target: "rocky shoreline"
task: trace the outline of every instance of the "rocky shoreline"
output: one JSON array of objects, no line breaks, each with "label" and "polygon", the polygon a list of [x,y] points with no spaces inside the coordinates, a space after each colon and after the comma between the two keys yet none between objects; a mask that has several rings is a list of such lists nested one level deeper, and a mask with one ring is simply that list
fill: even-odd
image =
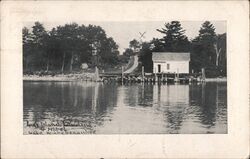
[{"label": "rocky shoreline", "polygon": [[60,74],[52,76],[53,75],[45,75],[41,76],[37,75],[24,75],[23,78],[24,81],[60,81],[64,82],[69,81],[67,82],[74,81],[90,81],[94,80],[95,76],[95,74],[93,73],[84,73],[79,74]]}]

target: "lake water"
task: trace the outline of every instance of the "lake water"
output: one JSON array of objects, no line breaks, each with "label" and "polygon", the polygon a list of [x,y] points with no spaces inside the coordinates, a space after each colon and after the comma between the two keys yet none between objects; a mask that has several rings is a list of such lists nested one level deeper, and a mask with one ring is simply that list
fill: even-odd
[{"label": "lake water", "polygon": [[115,83],[111,84],[84,82],[23,82],[23,118],[24,134],[192,134],[221,133],[227,133],[227,82],[185,85],[177,84],[166,85],[150,84],[131,84],[123,85]]}]

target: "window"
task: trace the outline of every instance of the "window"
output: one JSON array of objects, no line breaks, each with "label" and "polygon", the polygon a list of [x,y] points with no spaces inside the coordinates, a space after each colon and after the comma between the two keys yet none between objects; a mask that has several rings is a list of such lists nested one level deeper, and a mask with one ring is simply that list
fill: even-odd
[{"label": "window", "polygon": [[170,64],[167,64],[167,70],[171,69],[170,68]]}]

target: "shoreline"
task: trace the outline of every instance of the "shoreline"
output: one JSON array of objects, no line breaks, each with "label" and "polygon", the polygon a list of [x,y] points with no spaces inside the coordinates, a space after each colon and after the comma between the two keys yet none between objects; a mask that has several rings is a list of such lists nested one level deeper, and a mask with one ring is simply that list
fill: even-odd
[{"label": "shoreline", "polygon": [[[53,76],[49,75],[42,76],[34,75],[23,75],[23,81],[31,81],[44,82],[48,81],[47,82],[51,81],[52,82],[65,82],[82,81],[94,81],[95,75],[94,73],[86,73],[82,74],[77,74],[57,75]],[[206,77],[205,82],[227,82],[227,78],[225,77],[221,78],[207,78]]]},{"label": "shoreline", "polygon": [[206,77],[205,82],[227,82],[227,78],[225,77],[221,78],[207,78]]},{"label": "shoreline", "polygon": [[23,75],[23,81],[45,81],[43,82],[49,81],[60,82],[64,82],[81,81],[92,81],[94,78],[95,74],[93,73],[86,73],[82,74],[61,74],[53,76],[49,75],[40,76],[36,75]]}]

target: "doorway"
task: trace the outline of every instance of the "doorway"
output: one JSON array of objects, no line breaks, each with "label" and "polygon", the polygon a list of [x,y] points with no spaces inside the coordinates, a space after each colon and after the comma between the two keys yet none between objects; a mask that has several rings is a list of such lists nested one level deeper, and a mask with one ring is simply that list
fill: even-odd
[{"label": "doorway", "polygon": [[161,71],[161,65],[159,63],[158,68],[158,73],[162,72]]}]

